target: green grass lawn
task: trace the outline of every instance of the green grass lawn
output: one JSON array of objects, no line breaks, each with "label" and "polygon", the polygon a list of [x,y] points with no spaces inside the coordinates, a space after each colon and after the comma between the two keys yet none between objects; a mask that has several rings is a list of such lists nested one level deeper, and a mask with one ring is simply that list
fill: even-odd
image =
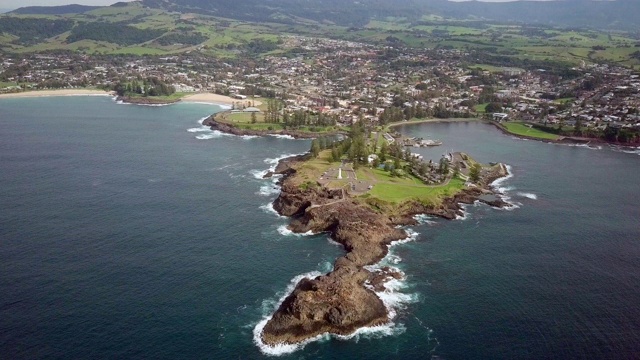
[{"label": "green grass lawn", "polygon": [[17,86],[18,84],[14,82],[6,82],[0,81],[0,88],[3,88],[13,86]]},{"label": "green grass lawn", "polygon": [[484,104],[479,104],[475,106],[475,111],[479,113],[484,113],[486,112],[486,108],[489,103],[482,103]]},{"label": "green grass lawn", "polygon": [[456,178],[451,180],[447,185],[431,187],[432,186],[409,186],[401,184],[377,183],[370,192],[370,195],[380,200],[395,203],[399,203],[411,200],[416,200],[424,203],[433,204],[439,204],[443,199],[454,195],[465,187],[464,181]]},{"label": "green grass lawn", "polygon": [[560,137],[558,135],[545,132],[537,129],[531,128],[522,123],[516,122],[508,122],[501,125],[508,130],[507,131],[513,134],[548,140],[556,140]]},{"label": "green grass lawn", "polygon": [[567,97],[569,98],[563,98],[555,99],[553,103],[562,104],[574,101],[575,99],[571,97]]}]

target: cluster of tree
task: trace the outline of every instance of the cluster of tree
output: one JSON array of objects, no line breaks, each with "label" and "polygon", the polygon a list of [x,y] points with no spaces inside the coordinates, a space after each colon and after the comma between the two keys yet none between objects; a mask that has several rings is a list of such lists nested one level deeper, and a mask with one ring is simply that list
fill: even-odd
[{"label": "cluster of tree", "polygon": [[94,10],[100,8],[99,6],[91,6],[72,4],[73,5],[51,6],[29,6],[16,9],[11,12],[12,14],[33,15],[53,15],[74,14],[78,14],[83,13]]},{"label": "cluster of tree", "polygon": [[84,40],[90,40],[110,42],[120,45],[126,46],[143,43],[149,41],[158,37],[165,33],[165,30],[153,29],[140,29],[135,27],[116,23],[96,22],[84,23],[79,25],[72,29],[71,33],[67,39],[68,43]]},{"label": "cluster of tree", "polygon": [[364,122],[363,121],[359,121],[352,126],[349,136],[343,141],[332,144],[331,156],[333,161],[339,161],[345,154],[349,161],[353,162],[354,168],[358,168],[362,164],[367,164],[369,152],[368,154],[366,143],[367,135]]},{"label": "cluster of tree", "polygon": [[168,96],[176,92],[174,87],[154,77],[148,79],[144,79],[141,81],[136,79],[131,82],[120,82],[114,86],[113,90],[120,96]]},{"label": "cluster of tree", "polygon": [[177,44],[188,45],[197,45],[202,43],[209,39],[200,32],[186,33],[170,33],[166,34],[155,40],[156,43],[163,46],[168,46]]},{"label": "cluster of tree", "polygon": [[564,136],[575,136],[599,139],[603,139],[609,141],[630,144],[636,144],[640,143],[640,131],[633,129],[623,128],[611,125],[607,125],[604,130],[601,130],[593,128],[585,128],[581,119],[577,118],[573,126],[565,126],[564,121],[559,122],[557,126],[552,126],[540,124],[532,124],[533,128],[547,132]]},{"label": "cluster of tree", "polygon": [[476,163],[472,165],[469,171],[469,178],[472,182],[476,183],[480,180],[481,170],[481,165],[477,163]]},{"label": "cluster of tree", "polygon": [[379,121],[380,125],[385,125],[389,123],[416,118],[422,119],[430,115],[429,110],[424,108],[420,106],[412,105],[414,106],[402,108],[398,106],[392,106],[386,109],[380,114]]},{"label": "cluster of tree", "polygon": [[503,109],[502,104],[498,102],[490,102],[485,108],[485,113],[489,114],[501,112]]},{"label": "cluster of tree", "polygon": [[328,149],[332,149],[339,146],[340,142],[338,142],[333,139],[325,137],[321,137],[313,140],[312,139],[310,151],[313,157],[317,157],[319,153],[323,150]]},{"label": "cluster of tree", "polygon": [[337,122],[336,117],[329,116],[322,113],[315,115],[311,114],[307,111],[302,110],[298,110],[290,114],[287,112],[284,113],[282,118],[283,124],[285,128],[298,128],[302,126],[324,127],[331,126],[335,126]]},{"label": "cluster of tree", "polygon": [[75,23],[70,20],[56,20],[35,18],[4,17],[0,17],[0,33],[5,33],[13,35],[19,38],[16,42],[25,45],[35,44],[45,39],[59,35],[71,29]]},{"label": "cluster of tree", "polygon": [[267,110],[265,111],[264,120],[267,123],[280,123],[280,112],[282,109],[282,104],[279,100],[275,99],[267,99]]},{"label": "cluster of tree", "polygon": [[260,54],[272,51],[277,49],[279,44],[283,43],[280,39],[276,42],[262,39],[258,38],[252,40],[245,46],[246,50],[249,54]]}]

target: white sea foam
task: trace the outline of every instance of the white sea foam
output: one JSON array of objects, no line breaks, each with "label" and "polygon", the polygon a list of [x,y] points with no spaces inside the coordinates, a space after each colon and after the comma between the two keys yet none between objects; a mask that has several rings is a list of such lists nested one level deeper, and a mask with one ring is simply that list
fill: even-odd
[{"label": "white sea foam", "polygon": [[202,140],[206,140],[218,138],[219,138],[226,135],[225,134],[216,130],[217,131],[212,131],[211,133],[207,134],[201,134],[196,136],[196,139]]},{"label": "white sea foam", "polygon": [[286,236],[295,236],[299,237],[304,236],[309,236],[313,235],[313,234],[312,230],[304,233],[296,233],[290,230],[287,226],[288,225],[282,225],[277,228],[277,230],[281,235]]},{"label": "white sea foam", "polygon": [[278,194],[280,191],[279,187],[272,185],[264,185],[262,186],[261,186],[259,191],[258,194],[264,196],[270,196],[276,194]]},{"label": "white sea foam", "polygon": [[259,170],[253,169],[255,170],[250,170],[249,173],[255,178],[261,180],[263,180],[265,175],[270,171],[269,169],[265,170]]},{"label": "white sea foam", "polygon": [[318,264],[319,265],[318,267],[322,273],[328,273],[334,270],[334,267],[332,262],[330,261],[324,261]]},{"label": "white sea foam", "polygon": [[[516,188],[512,186],[502,186],[504,182],[513,177],[513,173],[511,165],[506,165],[508,175],[504,177],[494,180],[490,185],[496,189],[500,194],[501,199],[509,205],[505,207],[497,208],[501,210],[511,211],[519,208],[523,204],[517,202],[513,202],[511,198],[508,193]],[[467,219],[467,214],[465,210],[465,215],[460,219]],[[528,194],[531,195],[536,195],[532,194]]]},{"label": "white sea foam", "polygon": [[504,194],[500,196],[502,200],[508,204],[507,206],[503,207],[496,208],[497,210],[512,211],[517,209],[521,207],[522,203],[511,200],[513,199],[509,196]]},{"label": "white sea foam", "polygon": [[277,165],[281,160],[291,157],[302,155],[306,154],[304,153],[300,153],[302,154],[284,154],[279,157],[275,158],[268,158],[264,160],[265,163],[273,165]]},{"label": "white sea foam", "polygon": [[343,246],[343,245],[337,242],[330,237],[327,237],[327,242],[328,240],[329,244],[336,246],[338,246],[342,248]]},{"label": "white sea foam", "polygon": [[[279,157],[275,158],[267,158],[263,161],[267,164],[272,165],[268,169],[264,170],[250,170],[250,173],[257,179],[263,179],[265,175],[269,172],[274,172],[279,162],[283,159],[296,156],[303,155],[304,154],[284,154]],[[278,179],[273,179],[275,183]],[[278,176],[277,174],[273,176]]]},{"label": "white sea foam", "polygon": [[286,139],[295,140],[295,138],[294,137],[290,135],[274,134],[269,134],[269,136],[270,136],[282,139]]},{"label": "white sea foam", "polygon": [[369,336],[382,336],[397,335],[403,333],[405,329],[403,324],[397,324],[392,321],[397,315],[398,311],[406,308],[407,304],[418,301],[418,293],[409,294],[402,291],[407,287],[405,274],[396,266],[403,260],[399,256],[394,253],[393,248],[395,246],[416,240],[420,234],[409,228],[407,230],[408,237],[401,240],[392,242],[389,246],[389,250],[386,256],[378,263],[374,265],[364,267],[368,270],[374,272],[379,271],[384,267],[388,267],[401,274],[401,279],[391,278],[384,283],[385,290],[375,292],[383,302],[388,312],[388,323],[378,327],[369,328],[363,331]]},{"label": "white sea foam", "polygon": [[537,195],[532,193],[520,192],[518,192],[517,195],[534,200],[537,200]]},{"label": "white sea foam", "polygon": [[283,218],[287,218],[284,216],[282,216],[274,209],[272,201],[267,204],[265,204],[259,207],[261,209],[267,213],[276,215],[278,217]]},{"label": "white sea foam", "polygon": [[462,204],[461,206],[463,214],[462,216],[458,215],[457,214],[455,220],[461,220],[463,221],[469,219],[469,216],[470,214],[466,209],[468,205],[466,204]]},{"label": "white sea foam", "polygon": [[204,127],[196,128],[192,128],[186,130],[189,132],[193,132],[191,133],[200,132],[208,132],[213,131],[210,128],[206,127],[202,126]]},{"label": "white sea foam", "polygon": [[394,241],[390,244],[390,247],[393,246],[401,244],[405,244],[409,242],[415,241],[419,235],[419,233],[410,228],[405,229],[405,230],[407,234],[406,238]]},{"label": "white sea foam", "polygon": [[603,147],[599,145],[581,144],[566,144],[567,146],[574,147],[579,147],[588,149],[593,150],[601,150],[602,148]]},{"label": "white sea foam", "polygon": [[612,145],[610,147],[613,151],[625,153],[630,154],[640,155],[640,148],[636,148],[624,147]]},{"label": "white sea foam", "polygon": [[512,167],[509,165],[505,165],[507,170],[507,175],[503,177],[497,179],[493,181],[490,185],[494,187],[498,188],[506,181],[514,176],[513,174]]},{"label": "white sea foam", "polygon": [[239,136],[244,140],[249,140],[254,139],[259,137],[260,136],[252,135],[241,135],[243,136]]},{"label": "white sea foam", "polygon": [[291,353],[301,349],[311,342],[329,338],[327,334],[320,335],[297,344],[279,344],[272,346],[265,344],[262,340],[261,335],[264,328],[268,321],[272,318],[271,314],[276,310],[285,299],[295,288],[298,282],[304,278],[314,279],[322,274],[317,271],[299,275],[292,279],[284,292],[280,294],[279,300],[275,301],[272,299],[266,300],[262,302],[263,319],[253,328],[253,338],[254,342],[264,354],[274,356],[279,356]]},{"label": "white sea foam", "polygon": [[412,217],[420,224],[427,224],[432,225],[436,223],[434,220],[434,218],[429,216],[425,214],[419,214]]}]

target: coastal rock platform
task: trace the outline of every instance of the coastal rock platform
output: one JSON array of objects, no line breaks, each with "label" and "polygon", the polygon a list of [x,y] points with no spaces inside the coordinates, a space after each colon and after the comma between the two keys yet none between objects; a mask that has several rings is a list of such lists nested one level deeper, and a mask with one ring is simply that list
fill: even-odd
[{"label": "coastal rock platform", "polygon": [[462,214],[461,203],[468,204],[481,201],[493,206],[501,207],[509,205],[497,197],[486,196],[493,194],[489,184],[495,179],[508,175],[505,165],[494,167],[492,171],[484,174],[479,186],[466,188],[437,206],[427,206],[417,202],[406,205],[403,215],[393,217],[373,209],[357,199],[320,187],[300,187],[295,180],[296,164],[305,160],[304,156],[282,160],[274,173],[284,175],[280,183],[282,191],[274,203],[274,208],[280,215],[292,217],[289,229],[297,233],[312,233],[328,232],[333,239],[344,247],[346,254],[337,259],[331,272],[313,279],[302,279],[280,305],[262,330],[261,339],[266,345],[289,344],[298,343],[325,333],[348,335],[360,328],[386,324],[391,321],[389,312],[380,298],[376,295],[376,291],[384,291],[384,283],[392,278],[400,278],[404,275],[387,268],[377,271],[367,270],[368,266],[380,262],[388,252],[388,247],[392,242],[406,238],[409,234],[396,226],[416,223],[413,215],[426,214],[452,219]]}]

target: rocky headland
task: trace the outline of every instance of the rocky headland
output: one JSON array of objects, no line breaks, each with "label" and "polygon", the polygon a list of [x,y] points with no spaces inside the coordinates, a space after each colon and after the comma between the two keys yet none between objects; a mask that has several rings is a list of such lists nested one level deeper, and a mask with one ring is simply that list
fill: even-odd
[{"label": "rocky headland", "polygon": [[452,219],[463,214],[461,205],[481,201],[493,206],[502,207],[509,205],[495,195],[490,185],[492,181],[509,174],[506,167],[500,163],[483,172],[479,186],[466,188],[436,206],[414,202],[403,204],[401,214],[391,214],[371,206],[361,199],[351,197],[340,190],[329,190],[321,186],[301,187],[296,177],[296,167],[307,159],[302,156],[282,160],[274,173],[284,175],[280,181],[281,193],[274,202],[274,207],[281,215],[293,218],[289,227],[294,232],[300,233],[313,232],[328,232],[333,239],[344,247],[346,253],[335,261],[333,271],[313,279],[302,279],[284,300],[262,330],[261,339],[266,345],[289,344],[298,343],[325,333],[348,335],[360,328],[386,324],[391,320],[388,310],[381,299],[376,295],[376,291],[384,291],[384,283],[393,278],[400,278],[404,275],[388,268],[371,271],[368,266],[380,262],[388,252],[388,247],[392,242],[406,238],[409,234],[396,226],[415,224],[414,215],[427,214]]},{"label": "rocky headland", "polygon": [[262,130],[243,128],[234,125],[227,122],[220,121],[216,117],[224,116],[229,112],[223,112],[212,115],[203,121],[203,125],[208,126],[213,130],[216,130],[225,133],[241,136],[247,135],[250,136],[257,136],[274,135],[289,136],[298,139],[306,139],[317,138],[323,136],[328,136],[340,134],[340,131],[330,132],[316,132],[288,129],[284,129],[270,130],[266,129]]},{"label": "rocky headland", "polygon": [[135,96],[137,97],[125,96],[118,96],[115,101],[122,101],[123,103],[143,105],[165,105],[172,104],[182,101],[179,99],[168,99],[149,97]]}]

